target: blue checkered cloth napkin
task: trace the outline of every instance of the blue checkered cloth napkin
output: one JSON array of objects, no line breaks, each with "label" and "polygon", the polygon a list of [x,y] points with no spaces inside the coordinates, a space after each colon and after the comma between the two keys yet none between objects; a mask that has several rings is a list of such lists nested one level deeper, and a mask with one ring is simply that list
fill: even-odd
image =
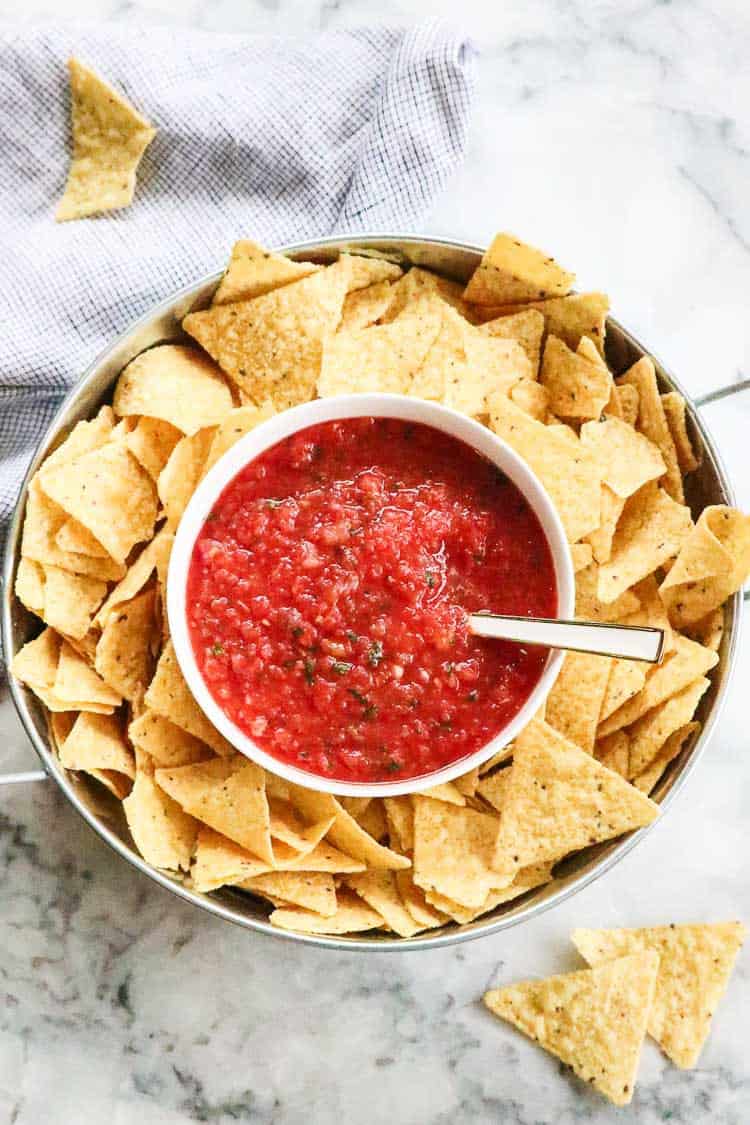
[{"label": "blue checkered cloth napkin", "polygon": [[[457,166],[464,148],[471,97],[472,45],[440,21],[407,29],[361,28],[292,40],[116,26],[0,29],[0,333],[0,543],[28,461],[64,393],[99,351],[155,302],[190,281],[221,267],[235,238],[249,235],[272,246],[325,234],[410,228]],[[114,83],[159,130],[140,164],[135,199],[129,208],[96,218],[56,224],[52,215],[65,183],[69,159],[69,101],[66,59],[72,54]]]}]

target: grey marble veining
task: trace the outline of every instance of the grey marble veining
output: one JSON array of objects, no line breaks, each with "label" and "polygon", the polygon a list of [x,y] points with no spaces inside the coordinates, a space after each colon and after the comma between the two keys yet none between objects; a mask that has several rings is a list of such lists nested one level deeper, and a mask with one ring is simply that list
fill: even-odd
[{"label": "grey marble veining", "polygon": [[[304,949],[240,931],[195,911],[123,864],[81,821],[49,784],[0,791],[0,1121],[22,1125],[176,1125],[183,1122],[346,1125],[566,1125],[636,1120],[644,1125],[745,1125],[750,1119],[748,954],[742,960],[695,1072],[679,1072],[647,1041],[635,1100],[629,1112],[611,1109],[534,1046],[488,1015],[477,1002],[486,986],[581,966],[566,937],[574,925],[626,925],[750,916],[747,827],[750,816],[750,781],[744,684],[750,675],[750,643],[744,640],[734,689],[710,750],[671,813],[609,876],[527,927],[463,946],[430,953],[362,956]],[[748,375],[747,295],[750,284],[750,13],[744,0],[547,0],[450,3],[439,0],[182,0],[0,0],[2,17],[111,19],[283,34],[377,20],[393,21],[444,14],[465,20],[482,50],[475,117],[466,164],[423,222],[423,230],[483,241],[500,225],[529,237],[578,270],[581,285],[609,289],[618,317],[652,346],[695,394]],[[750,485],[745,448],[750,396],[708,408],[743,504],[750,505]],[[0,767],[23,768],[32,759],[7,701],[0,701]]]}]

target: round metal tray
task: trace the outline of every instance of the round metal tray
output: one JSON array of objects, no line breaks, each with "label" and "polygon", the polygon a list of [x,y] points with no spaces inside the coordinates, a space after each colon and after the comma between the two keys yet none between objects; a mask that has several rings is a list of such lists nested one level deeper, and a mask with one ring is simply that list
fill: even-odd
[{"label": "round metal tray", "polygon": [[[379,934],[351,937],[328,937],[283,931],[269,925],[266,906],[245,892],[224,888],[210,894],[195,893],[177,878],[149,866],[137,852],[130,837],[120,803],[87,776],[67,773],[60,765],[50,743],[43,709],[31,692],[10,679],[10,689],[18,715],[44,767],[45,774],[52,777],[80,815],[125,860],[170,891],[225,920],[283,939],[336,949],[371,951],[428,949],[491,934],[524,922],[561,902],[609,870],[640,841],[648,828],[584,850],[558,864],[555,881],[464,927],[454,924],[408,940]],[[207,306],[221,275],[217,273],[177,292],[136,323],[97,358],[66,397],[37,450],[20,491],[7,542],[3,569],[2,642],[8,665],[20,647],[38,631],[38,620],[28,613],[12,594],[28,483],[35,470],[79,420],[90,417],[102,403],[110,401],[117,376],[134,355],[157,343],[185,340],[180,321],[191,310]],[[279,248],[293,258],[328,263],[342,250],[371,250],[401,263],[425,267],[464,283],[481,259],[482,248],[441,239],[373,234],[350,239],[332,238]],[[726,625],[718,662],[698,713],[703,728],[670,765],[653,796],[666,812],[707,746],[727,691],[737,648],[741,598],[737,593],[725,607]],[[702,454],[702,466],[686,480],[687,501],[696,513],[708,504],[734,503],[734,495],[719,455],[694,405],[688,400],[690,435]],[[654,355],[610,317],[606,341],[606,355],[613,372],[618,375],[644,354]],[[655,359],[660,387],[684,392],[675,378]],[[33,773],[16,779],[34,779]]]}]

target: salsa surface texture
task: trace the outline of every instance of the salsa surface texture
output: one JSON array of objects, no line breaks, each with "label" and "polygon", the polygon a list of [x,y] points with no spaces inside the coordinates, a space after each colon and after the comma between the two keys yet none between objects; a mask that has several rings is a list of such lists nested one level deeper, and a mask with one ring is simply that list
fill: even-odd
[{"label": "salsa surface texture", "polygon": [[476,752],[515,716],[541,677],[548,650],[471,637],[465,614],[482,608],[501,613],[555,616],[557,601],[553,559],[540,523],[516,486],[470,446],[430,427],[394,419],[358,418],[319,424],[281,441],[246,466],[222,491],[197,538],[189,570],[187,596],[189,633],[199,669],[217,705],[269,755],[318,775],[358,783],[419,777]]}]

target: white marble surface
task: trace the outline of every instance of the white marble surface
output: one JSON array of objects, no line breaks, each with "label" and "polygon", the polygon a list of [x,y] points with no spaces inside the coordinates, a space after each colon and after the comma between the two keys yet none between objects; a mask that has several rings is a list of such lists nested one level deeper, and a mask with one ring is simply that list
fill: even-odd
[{"label": "white marble surface", "polygon": [[[0,935],[0,1121],[26,1125],[229,1123],[411,1125],[497,1122],[506,1125],[566,1125],[580,1121],[738,1125],[750,1122],[750,1065],[747,1052],[750,960],[744,956],[696,1072],[679,1073],[647,1042],[633,1109],[612,1111],[536,1048],[485,1014],[477,1002],[486,985],[578,966],[566,937],[573,925],[621,925],[750,916],[747,827],[750,816],[746,695],[750,666],[750,642],[744,640],[735,687],[709,752],[674,809],[615,871],[562,907],[508,934],[433,953],[366,956],[313,951],[250,935],[196,912],[121,863],[48,785],[0,791]],[[745,0],[506,0],[409,0],[180,0],[1,0],[1,17],[111,19],[283,34],[326,26],[459,14],[482,49],[474,124],[465,167],[424,221],[422,229],[482,241],[499,225],[527,235],[576,267],[582,284],[608,288],[618,316],[653,346],[695,394],[749,374],[746,304],[750,285],[750,16]],[[746,445],[750,398],[709,408],[741,499],[750,506]],[[30,753],[7,702],[0,704],[0,755],[3,765],[30,763]]]}]

